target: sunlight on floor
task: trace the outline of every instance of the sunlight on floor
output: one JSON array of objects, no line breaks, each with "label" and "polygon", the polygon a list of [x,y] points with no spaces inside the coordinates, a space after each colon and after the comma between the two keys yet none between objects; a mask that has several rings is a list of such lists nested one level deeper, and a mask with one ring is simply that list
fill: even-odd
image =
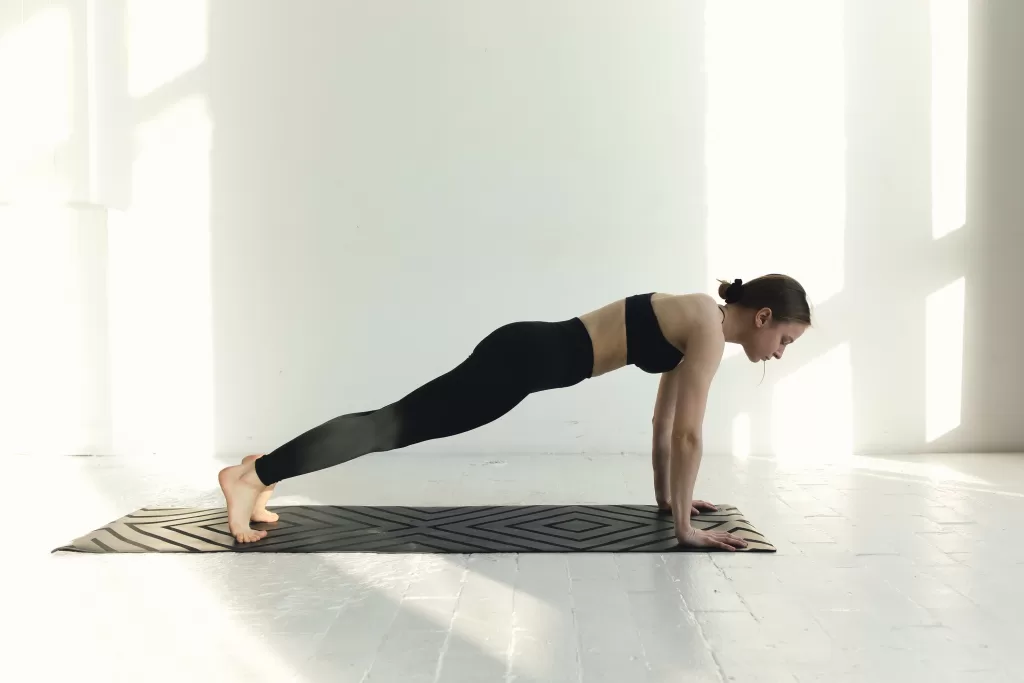
[{"label": "sunlight on floor", "polygon": [[848,463],[850,469],[867,470],[886,473],[899,474],[927,479],[933,482],[955,482],[983,486],[990,486],[992,482],[977,476],[966,473],[943,464],[925,461],[917,462],[887,458],[860,456],[853,456]]},{"label": "sunlight on floor", "polygon": [[780,464],[796,464],[809,462],[834,464],[848,461],[852,454],[853,445],[852,424],[852,374],[849,345],[843,342],[778,382],[775,388],[772,401],[772,447]]},{"label": "sunlight on floor", "polygon": [[926,374],[925,396],[926,412],[925,439],[929,444],[959,426],[961,421],[965,300],[965,278],[961,277],[950,284],[929,295],[926,301],[926,350],[925,354]]},{"label": "sunlight on floor", "polygon": [[[118,516],[139,504],[208,505],[195,487],[209,469],[194,462],[183,467],[164,458],[11,458],[16,481],[54,480],[57,504],[42,512],[42,525],[14,525],[11,531],[25,561],[12,564],[19,590],[7,613],[9,623],[48,631],[49,639],[13,651],[5,664],[18,680],[73,680],[84,661],[103,660],[105,680],[332,681],[566,681],[722,680],[721,670],[736,680],[781,680],[812,670],[799,663],[808,653],[823,660],[812,669],[823,680],[887,680],[887,672],[917,670],[925,681],[982,669],[1012,668],[1021,637],[1017,585],[1024,550],[1004,538],[1024,509],[1024,460],[1014,455],[854,457],[847,467],[780,470],[773,459],[708,456],[701,467],[702,494],[739,504],[780,549],[772,556],[720,553],[537,554],[514,557],[393,555],[371,553],[87,555],[47,555],[47,550],[107,520],[107,501],[119,501]],[[553,458],[536,453],[515,458],[508,466],[524,473],[510,493],[503,475],[486,468],[487,456],[428,457],[426,463],[440,482],[459,482],[465,472],[476,472],[474,480],[432,490],[448,504],[535,497],[541,503],[575,499],[585,489],[606,500],[620,500],[624,479],[639,503],[649,501],[650,456],[610,457],[561,456],[568,472],[588,471],[588,477],[535,477]],[[422,473],[399,459],[367,459],[350,489],[369,499],[423,499]],[[37,496],[28,486],[11,488],[17,507],[31,506]],[[62,642],[62,657],[52,658],[46,643]],[[728,639],[738,628],[750,638]]]},{"label": "sunlight on floor", "polygon": [[[229,601],[217,581],[203,574],[203,566],[193,567],[150,561],[149,572],[138,574],[125,584],[126,573],[122,571],[118,586],[108,588],[123,595],[131,593],[151,599],[139,603],[139,611],[145,613],[153,626],[149,629],[134,631],[130,641],[125,643],[125,629],[117,628],[122,646],[134,651],[141,643],[132,644],[135,639],[149,641],[158,639],[197,669],[206,669],[211,679],[238,680],[246,673],[254,680],[293,680],[294,668],[276,649],[263,646],[265,636],[252,627],[250,618],[243,612],[228,608]],[[237,654],[230,663],[225,663],[225,651]],[[146,588],[155,584],[164,589],[155,594]],[[193,628],[183,628],[188,623],[193,623]]]},{"label": "sunlight on floor", "polygon": [[966,221],[966,169],[968,33],[968,0],[931,0],[932,77],[932,233],[934,239],[938,239],[962,227]]},{"label": "sunlight on floor", "polygon": [[138,450],[201,458],[213,454],[213,369],[209,210],[211,123],[203,97],[191,97],[136,128],[135,159],[132,170],[133,204],[126,212],[110,212],[109,242],[111,346],[115,451]]},{"label": "sunlight on floor", "polygon": [[68,140],[72,126],[72,76],[74,69],[70,15],[66,8],[52,7],[31,16],[15,29],[0,37],[0,126],[0,195],[37,200],[63,195],[64,183],[54,177],[54,153],[60,145]]},{"label": "sunlight on floor", "polygon": [[207,54],[207,13],[206,0],[176,0],[172,3],[156,3],[151,0],[127,0],[126,23],[128,38],[128,90],[132,97],[142,97],[203,63]]},{"label": "sunlight on floor", "polygon": [[[843,3],[836,0],[789,0],[769,3],[712,2],[706,6],[706,72],[707,84],[706,141],[708,233],[708,273],[716,279],[749,279],[772,271],[788,274],[803,282],[817,306],[842,290],[844,285],[845,173],[845,123]],[[738,349],[730,346],[726,356],[736,356]]]},{"label": "sunlight on floor", "polygon": [[[324,559],[342,573],[355,579],[362,588],[371,590],[400,606],[399,619],[418,628],[450,632],[450,640],[460,641],[461,654],[469,646],[475,654],[488,658],[498,665],[504,663],[509,654],[513,636],[510,632],[487,627],[489,612],[497,622],[513,614],[513,598],[517,614],[530,615],[530,637],[545,640],[556,637],[559,629],[567,626],[559,621],[560,613],[540,597],[516,590],[514,586],[466,566],[459,556],[429,555],[408,555],[405,564],[412,563],[413,582],[409,587],[393,580],[393,576],[381,572],[380,562],[370,554],[326,554]],[[516,673],[534,680],[546,680],[546,673],[538,662],[516,659]],[[474,617],[468,608],[458,609],[463,600],[483,603],[489,607]],[[444,664],[446,646],[442,649],[438,667]],[[487,563],[487,556],[478,556],[479,563]],[[451,558],[460,558],[463,564],[456,562]]]}]

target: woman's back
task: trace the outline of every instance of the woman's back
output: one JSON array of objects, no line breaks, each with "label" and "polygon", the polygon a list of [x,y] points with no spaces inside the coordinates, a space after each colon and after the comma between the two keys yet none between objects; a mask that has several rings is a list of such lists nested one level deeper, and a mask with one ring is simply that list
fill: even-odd
[{"label": "woman's back", "polygon": [[[626,299],[621,299],[580,316],[592,339],[594,348],[594,377],[625,367],[627,360]],[[685,343],[690,333],[701,320],[707,320],[717,307],[716,303],[710,296],[703,294],[693,294],[679,295],[656,293],[651,296],[651,306],[665,340],[681,353],[685,352]]]}]

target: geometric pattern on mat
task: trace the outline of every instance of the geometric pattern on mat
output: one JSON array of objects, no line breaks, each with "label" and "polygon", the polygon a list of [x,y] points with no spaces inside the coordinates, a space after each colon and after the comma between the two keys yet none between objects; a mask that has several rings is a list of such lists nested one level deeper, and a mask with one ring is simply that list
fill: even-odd
[{"label": "geometric pattern on mat", "polygon": [[[469,553],[682,552],[676,541],[671,516],[652,505],[551,505],[442,507],[305,505],[273,507],[281,519],[273,524],[253,524],[253,528],[269,530],[267,537],[254,543],[238,544],[228,532],[226,508],[143,508],[54,550],[93,553],[183,552],[260,552]],[[748,541],[748,547],[736,551],[775,552],[775,548],[734,506],[718,505],[718,511],[691,517],[694,528],[728,531]]]}]

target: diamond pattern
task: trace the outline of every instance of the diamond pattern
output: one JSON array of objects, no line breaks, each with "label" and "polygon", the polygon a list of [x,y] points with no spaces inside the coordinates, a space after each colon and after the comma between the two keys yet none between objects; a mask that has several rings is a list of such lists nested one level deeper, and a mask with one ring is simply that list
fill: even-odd
[{"label": "diamond pattern", "polygon": [[[253,544],[237,544],[229,533],[225,508],[143,508],[54,550],[93,553],[184,552],[329,552],[502,553],[566,552],[666,552],[679,550],[670,516],[649,505],[528,505],[524,506],[409,507],[393,506],[286,506],[273,508],[281,517],[275,524],[254,524],[254,528],[268,529],[267,537]],[[716,511],[691,518],[695,528],[728,531],[748,541],[747,551],[775,552],[774,546],[733,506],[720,505]]]}]

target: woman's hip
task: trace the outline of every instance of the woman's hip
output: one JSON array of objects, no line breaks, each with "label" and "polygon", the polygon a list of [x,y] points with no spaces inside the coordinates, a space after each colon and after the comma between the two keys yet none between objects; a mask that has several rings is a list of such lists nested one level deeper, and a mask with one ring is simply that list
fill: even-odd
[{"label": "woman's hip", "polygon": [[525,382],[530,392],[572,386],[591,376],[594,362],[593,345],[586,327],[578,317],[557,322],[541,321],[518,321],[501,326],[485,337],[475,348],[473,355],[486,360],[504,380]]}]

